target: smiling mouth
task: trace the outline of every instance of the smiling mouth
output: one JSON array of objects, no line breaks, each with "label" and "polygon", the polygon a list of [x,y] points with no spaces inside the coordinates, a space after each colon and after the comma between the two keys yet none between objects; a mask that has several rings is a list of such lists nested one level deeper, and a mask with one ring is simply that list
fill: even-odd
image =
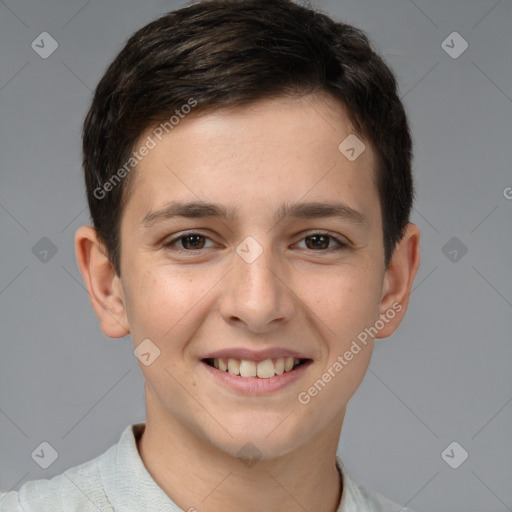
[{"label": "smiling mouth", "polygon": [[234,376],[239,376],[243,378],[255,377],[263,379],[268,379],[278,375],[294,371],[298,367],[307,362],[312,361],[309,359],[301,359],[290,357],[278,357],[280,358],[268,359],[258,362],[248,360],[232,358],[206,358],[201,361],[222,372],[228,373]]}]

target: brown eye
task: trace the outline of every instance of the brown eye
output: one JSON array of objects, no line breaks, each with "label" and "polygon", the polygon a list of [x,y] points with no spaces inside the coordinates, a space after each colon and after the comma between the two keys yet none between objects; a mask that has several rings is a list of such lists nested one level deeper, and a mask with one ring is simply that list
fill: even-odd
[{"label": "brown eye", "polygon": [[[302,239],[305,241],[306,248],[315,251],[320,251],[339,250],[349,245],[340,239],[328,233],[320,233],[322,232],[310,234]],[[334,247],[329,247],[331,241],[334,241],[335,245]]]},{"label": "brown eye", "polygon": [[185,249],[199,249],[203,248],[204,244],[204,237],[201,235],[193,234],[195,235],[187,235],[178,239],[183,242],[182,243]]},{"label": "brown eye", "polygon": [[205,248],[205,241],[210,239],[206,236],[200,233],[192,232],[187,233],[183,233],[180,235],[165,243],[164,247],[172,251],[183,252],[193,252]]},{"label": "brown eye", "polygon": [[[329,245],[330,237],[327,235],[312,235],[305,238],[306,241],[312,241],[311,242],[311,246],[307,248],[314,249],[327,249]],[[307,245],[309,244],[306,242],[306,246]]]}]

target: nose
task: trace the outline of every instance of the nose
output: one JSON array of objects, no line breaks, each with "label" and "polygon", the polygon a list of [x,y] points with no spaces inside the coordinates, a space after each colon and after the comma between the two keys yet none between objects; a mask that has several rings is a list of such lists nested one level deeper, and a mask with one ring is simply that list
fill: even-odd
[{"label": "nose", "polygon": [[234,254],[233,267],[226,277],[225,286],[223,290],[220,305],[220,314],[227,323],[244,327],[252,332],[263,333],[268,333],[290,321],[294,314],[297,301],[293,289],[290,269],[283,262],[279,262],[271,249],[266,247],[253,262],[245,259],[238,254]]}]

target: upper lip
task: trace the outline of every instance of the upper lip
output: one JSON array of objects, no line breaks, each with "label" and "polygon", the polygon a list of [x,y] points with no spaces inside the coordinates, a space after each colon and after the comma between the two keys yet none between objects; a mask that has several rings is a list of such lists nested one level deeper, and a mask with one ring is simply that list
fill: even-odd
[{"label": "upper lip", "polygon": [[259,362],[269,359],[273,359],[281,357],[291,357],[299,359],[310,359],[304,354],[288,349],[275,347],[257,351],[243,348],[228,348],[212,352],[204,356],[203,359],[229,358]]}]

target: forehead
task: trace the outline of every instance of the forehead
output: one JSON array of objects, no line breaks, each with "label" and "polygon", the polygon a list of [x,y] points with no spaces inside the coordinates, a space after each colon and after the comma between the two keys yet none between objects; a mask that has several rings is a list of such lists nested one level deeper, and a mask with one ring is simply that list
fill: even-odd
[{"label": "forehead", "polygon": [[224,109],[213,112],[186,116],[167,133],[151,128],[142,135],[137,146],[151,138],[153,147],[140,161],[135,169],[127,207],[135,208],[140,219],[147,219],[148,214],[173,200],[218,202],[240,214],[262,215],[266,212],[275,219],[278,206],[282,214],[284,203],[296,203],[300,200],[311,202],[340,200],[348,207],[358,211],[365,210],[370,217],[378,199],[375,176],[375,154],[370,144],[354,133],[345,108],[340,102],[323,95],[310,95],[302,97],[288,97],[266,100],[241,108]]}]

